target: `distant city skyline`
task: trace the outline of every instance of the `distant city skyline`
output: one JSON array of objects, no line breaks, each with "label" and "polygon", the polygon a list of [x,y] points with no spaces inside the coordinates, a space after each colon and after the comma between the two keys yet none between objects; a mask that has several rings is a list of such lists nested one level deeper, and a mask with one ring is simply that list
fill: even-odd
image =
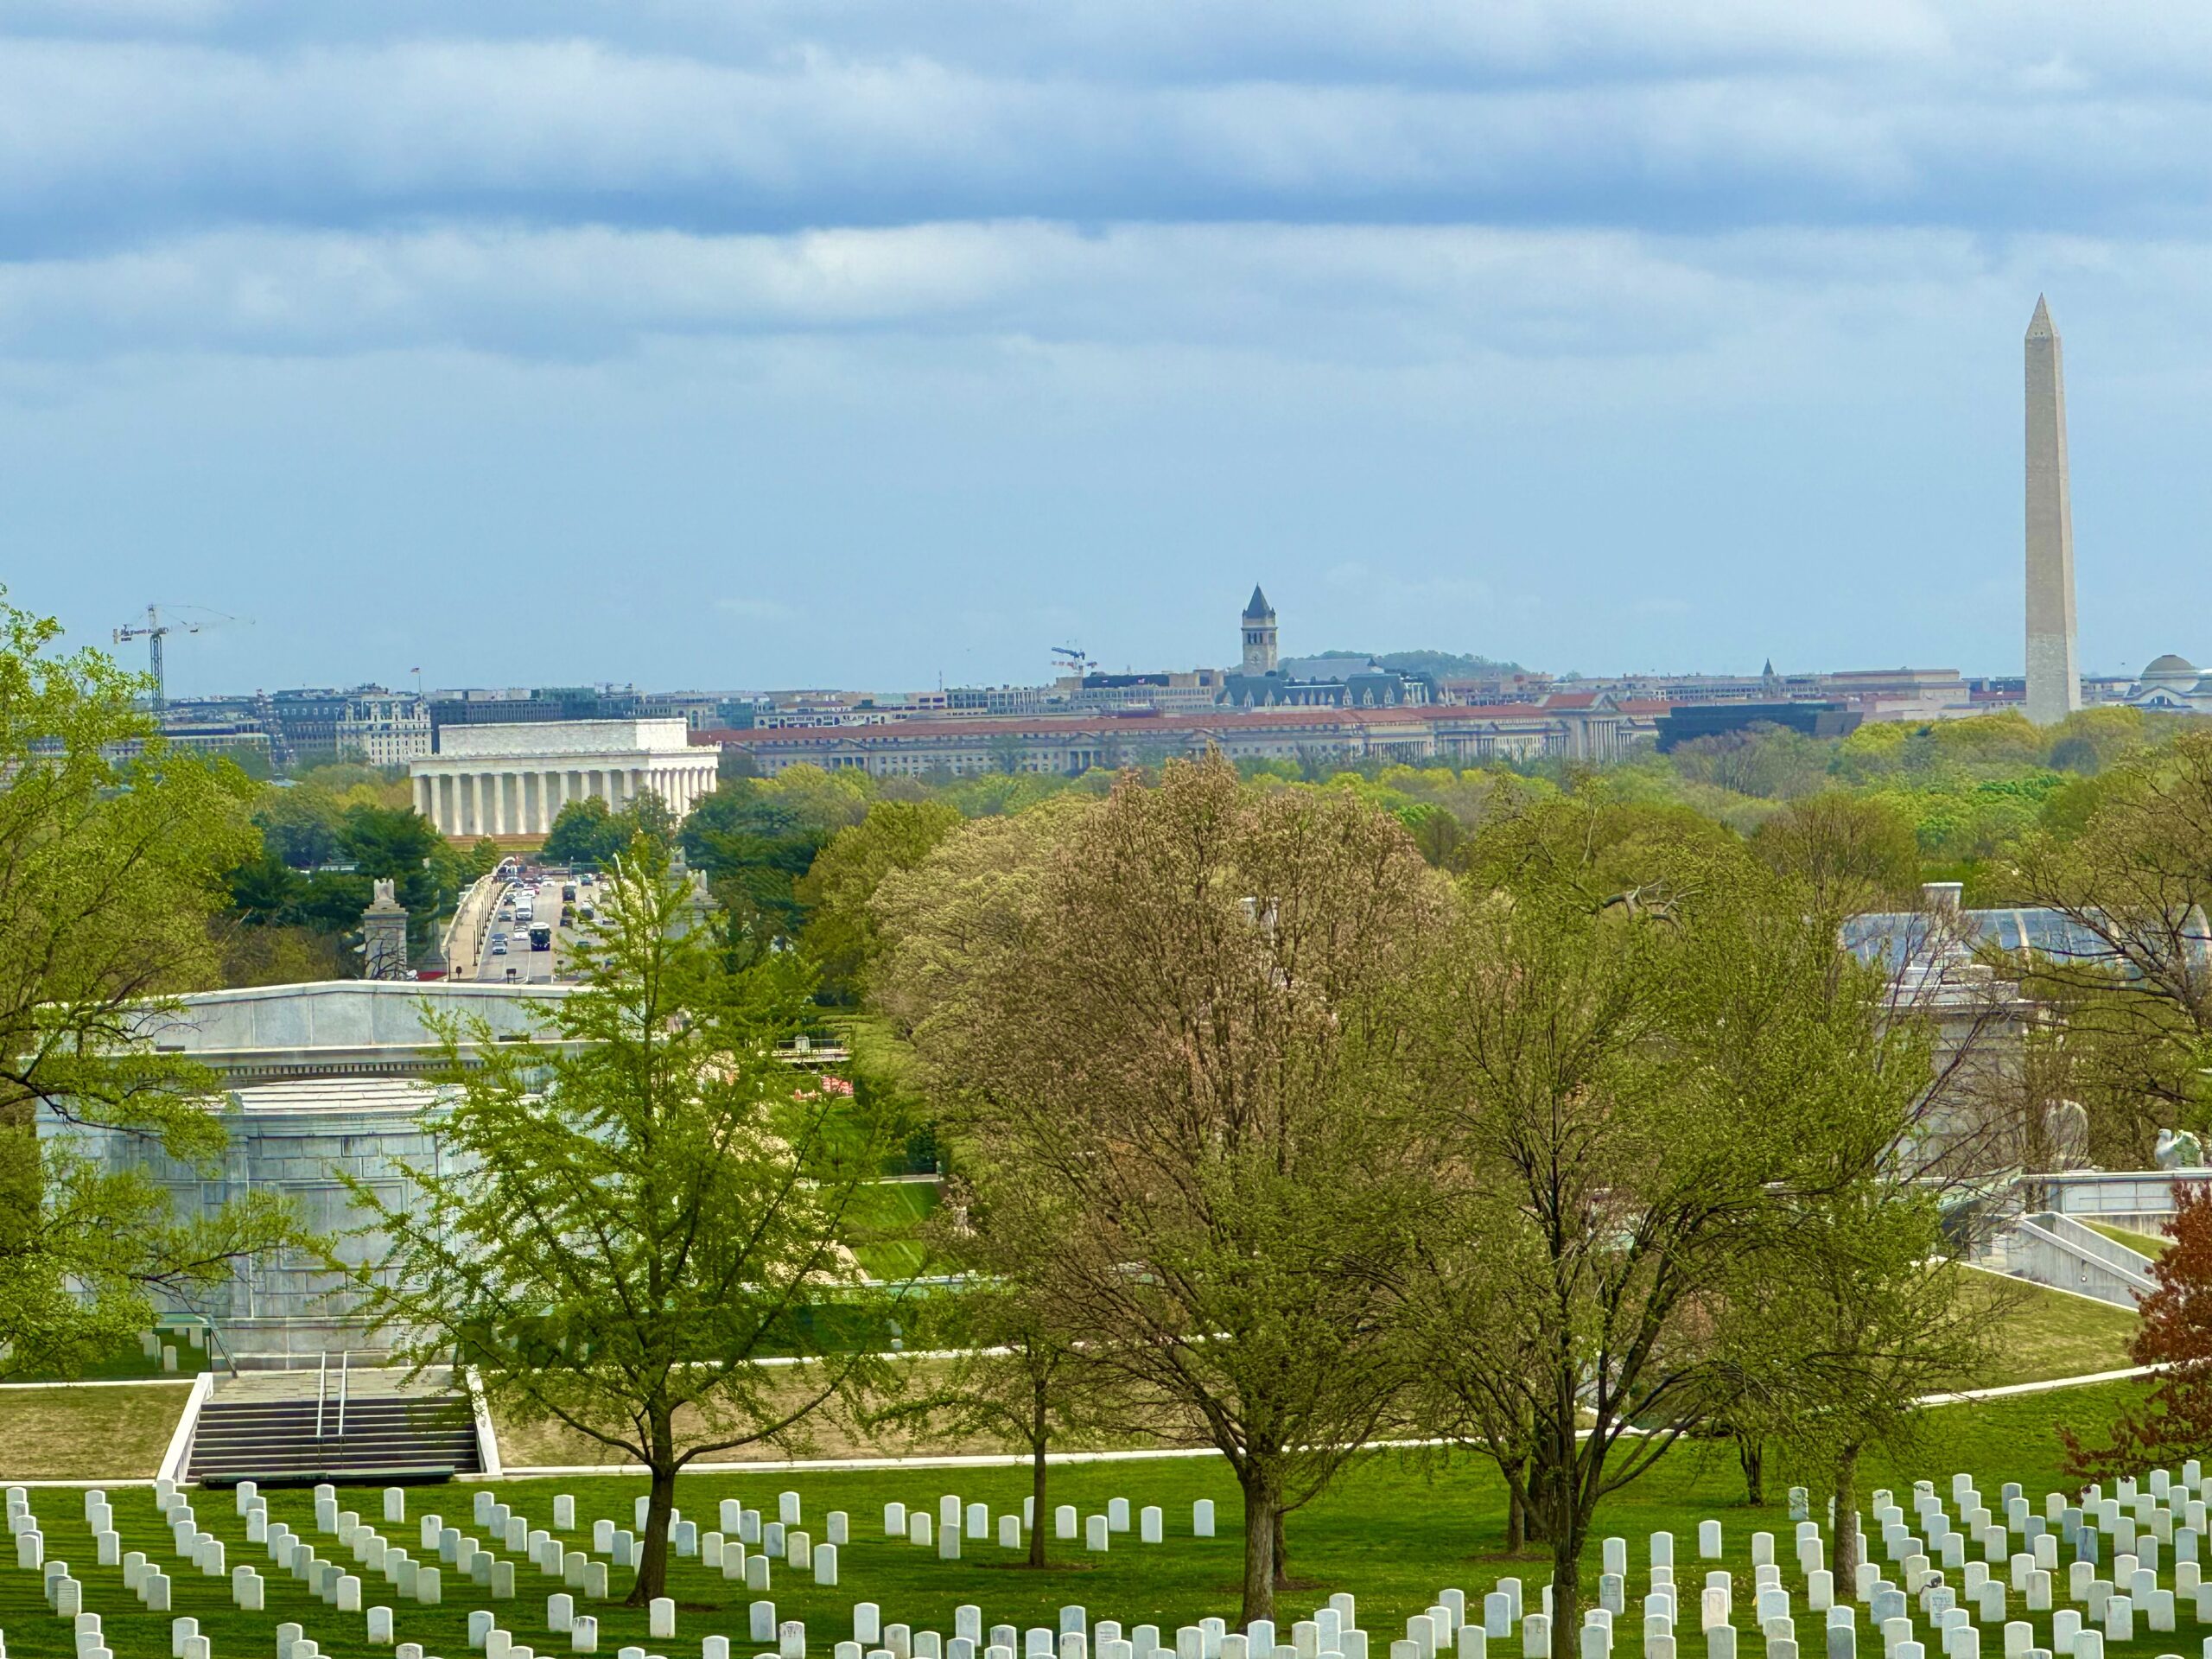
[{"label": "distant city skyline", "polygon": [[1221,620],[1264,583],[1286,652],[1439,648],[1588,673],[1931,666],[2021,673],[2020,322],[2041,292],[2063,322],[2081,666],[2131,672],[2164,652],[2211,658],[2212,207],[2196,158],[2212,149],[2212,15],[2138,0],[2098,9],[1898,0],[1847,9],[1596,0],[1440,10],[1408,0],[1310,5],[793,5],[309,9],[254,0],[74,6],[31,0],[0,24],[0,86],[19,137],[0,163],[0,581],[90,644],[160,600],[257,619],[170,644],[176,695],[285,685],[630,683],[662,688],[1032,683],[1069,642],[1116,669],[1231,664]]}]

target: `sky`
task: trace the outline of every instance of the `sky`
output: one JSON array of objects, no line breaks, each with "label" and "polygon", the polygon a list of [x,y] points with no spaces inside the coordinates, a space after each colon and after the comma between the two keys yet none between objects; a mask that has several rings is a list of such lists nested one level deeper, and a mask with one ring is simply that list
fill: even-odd
[{"label": "sky", "polygon": [[1434,647],[1581,672],[1928,666],[2017,674],[2022,663],[2022,332],[2044,292],[2065,341],[2082,664],[2122,673],[2168,650],[2212,659],[2212,9],[2177,3],[1738,0],[474,0],[333,6],[185,0],[0,0],[0,582],[89,644],[157,601],[210,625],[168,645],[172,693],[370,681],[434,686],[630,682],[662,690],[1036,682],[1065,644],[1114,669],[1225,664],[1255,581],[1278,607],[1284,652]]}]

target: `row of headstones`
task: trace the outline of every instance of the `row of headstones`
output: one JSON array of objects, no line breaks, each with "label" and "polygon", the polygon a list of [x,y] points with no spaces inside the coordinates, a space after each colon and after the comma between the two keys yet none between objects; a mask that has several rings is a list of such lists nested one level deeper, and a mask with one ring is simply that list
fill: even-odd
[{"label": "row of headstones", "polygon": [[[2087,1634],[2108,1639],[2133,1640],[2134,1616],[2140,1611],[2152,1631],[2171,1630],[2177,1596],[2194,1598],[2199,1620],[2212,1618],[2212,1601],[2196,1558],[2207,1514],[2202,1493],[2211,1486],[2193,1460],[2176,1484],[2169,1471],[2153,1471],[2142,1485],[2125,1478],[2112,1498],[2094,1485],[2077,1505],[2055,1491],[2046,1496],[2044,1516],[2034,1516],[2018,1484],[2006,1484],[2001,1496],[2003,1523],[1981,1505],[1969,1475],[1954,1476],[1953,1497],[1966,1529],[1981,1543],[1986,1561],[1964,1563],[1965,1587],[1987,1624],[2004,1621],[2005,1588],[1987,1577],[1989,1565],[2008,1564],[2013,1589],[2024,1593],[2030,1612],[2050,1610],[2059,1539],[2069,1541],[2076,1554],[2068,1573],[2068,1592],[2103,1629]],[[1876,1514],[1888,1551],[1904,1568],[1908,1588],[1939,1605],[1950,1594],[1923,1554],[1910,1550],[1916,1540],[1888,1492],[1876,1493]],[[1954,1531],[1930,1482],[1920,1482],[1914,1491],[1914,1509],[1929,1544],[1942,1548],[1946,1561],[1957,1562],[1961,1534]],[[2054,1616],[2053,1646],[2062,1652],[2073,1648],[2083,1615],[2062,1608]],[[2174,1586],[2159,1587],[2156,1568],[2160,1541],[2174,1546]],[[2112,1580],[2097,1578],[2101,1537],[2109,1536],[2116,1548]],[[2031,1640],[2032,1626],[2021,1623],[2005,1625],[2008,1649]],[[2031,1549],[2005,1554],[2011,1531],[2018,1529]],[[1902,1613],[1902,1596],[1891,1594],[1880,1612]],[[1936,1605],[1939,1617],[1949,1614],[1948,1605]]]},{"label": "row of headstones", "polygon": [[[232,1601],[241,1611],[259,1611],[264,1606],[265,1587],[258,1571],[248,1565],[226,1566],[225,1543],[200,1526],[188,1500],[172,1481],[156,1481],[156,1502],[170,1532],[175,1554],[208,1577],[228,1577]],[[120,1565],[126,1587],[135,1589],[149,1571],[148,1560],[141,1552],[124,1553],[118,1560],[111,1558],[111,1532],[99,1530],[103,1522],[94,1521],[92,1512],[92,1499],[104,1495],[87,1494],[87,1523],[95,1526],[101,1565]],[[249,1523],[249,1541],[261,1542]],[[245,1493],[251,1495],[251,1483],[245,1484]],[[245,1497],[240,1497],[240,1509],[246,1507]]]},{"label": "row of headstones", "polygon": [[[338,1611],[365,1612],[366,1640],[376,1645],[393,1645],[395,1614],[388,1606],[361,1607],[360,1580],[332,1563],[320,1560],[307,1541],[293,1536],[285,1522],[271,1522],[256,1484],[248,1480],[235,1489],[236,1507],[247,1522],[249,1541],[264,1542],[272,1556]],[[361,1557],[379,1556],[375,1565],[423,1605],[438,1605],[440,1585],[436,1568],[417,1567],[410,1587],[404,1553],[371,1548],[383,1543],[372,1531],[335,1513],[335,1487],[322,1485],[315,1491],[320,1521],[327,1503],[332,1511],[328,1528]],[[194,1559],[209,1573],[221,1573],[221,1543],[199,1529],[188,1499],[173,1481],[156,1480],[156,1502],[171,1527],[179,1554]],[[137,1551],[120,1560],[126,1587],[137,1590],[152,1611],[168,1610],[167,1579]],[[192,1617],[172,1620],[173,1659],[211,1659],[207,1639]],[[231,1571],[232,1599],[242,1611],[258,1611],[264,1606],[264,1585],[253,1567],[242,1565]],[[277,1626],[279,1659],[317,1659],[319,1647],[296,1622]],[[86,1493],[87,1522],[96,1527],[112,1521],[104,1492]],[[395,1659],[424,1659],[420,1643],[397,1643]],[[79,1659],[89,1659],[80,1636]]]},{"label": "row of headstones", "polygon": [[[1232,1631],[1217,1618],[1174,1630],[1171,1645],[1157,1624],[1141,1624],[1127,1631],[1116,1621],[1100,1619],[1093,1628],[1085,1608],[1075,1604],[1059,1609],[1058,1629],[996,1624],[986,1629],[982,1608],[969,1604],[955,1608],[952,1637],[899,1624],[883,1624],[879,1605],[865,1601],[854,1606],[852,1638],[835,1644],[834,1659],[1368,1659],[1367,1635],[1356,1626],[1354,1597],[1338,1593],[1308,1620],[1296,1621],[1282,1643],[1274,1621],[1255,1621],[1243,1632]],[[804,1625],[777,1623],[772,1603],[755,1602],[751,1608],[751,1635],[756,1641],[780,1637],[786,1659],[804,1654]]]},{"label": "row of headstones", "polygon": [[[776,1559],[811,1574],[817,1586],[834,1586],[838,1581],[838,1547],[847,1541],[849,1516],[840,1511],[827,1516],[829,1541],[817,1545],[804,1531],[796,1529],[798,1494],[784,1496],[785,1519],[764,1523],[760,1514],[734,1499],[722,1501],[721,1515],[725,1530],[701,1532],[696,1522],[672,1510],[667,1532],[677,1556],[699,1559],[702,1565],[759,1591],[770,1588],[770,1561]],[[474,1498],[474,1519],[570,1588],[594,1599],[606,1597],[608,1563],[591,1560],[592,1554],[607,1555],[614,1567],[635,1567],[641,1558],[645,1541],[634,1531],[618,1528],[609,1517],[593,1521],[590,1551],[569,1548],[558,1535],[576,1530],[575,1498],[565,1493],[554,1497],[551,1529],[531,1529],[529,1519],[481,1490]],[[395,1487],[385,1493],[387,1513],[404,1513],[404,1492]],[[636,1499],[633,1521],[639,1532],[645,1529],[649,1497]],[[760,1545],[759,1554],[748,1553],[747,1542]]]},{"label": "row of headstones", "polygon": [[[2172,1592],[2157,1590],[2154,1573],[2129,1560],[2122,1583],[2133,1596],[2094,1577],[2090,1563],[2077,1560],[2069,1586],[2107,1626],[2101,1635],[2132,1634],[2134,1606],[2142,1603],[2154,1629],[2170,1629]],[[1787,1596],[1771,1567],[1771,1535],[1758,1534],[1752,1540],[1761,1625],[1775,1659],[1794,1659],[1796,1647]],[[1646,1652],[1655,1659],[1673,1656],[1672,1538],[1653,1535],[1654,1593],[1646,1599]],[[1611,1620],[1619,1611],[1626,1562],[1624,1541],[1607,1540],[1599,1606],[1588,1614],[1579,1645],[1590,1655],[1611,1652]],[[2009,1560],[2015,1587],[2028,1595],[2031,1611],[2048,1606],[2057,1539],[2046,1534]],[[1914,1557],[1910,1587],[1924,1594],[1924,1607],[1943,1624],[1949,1646],[1964,1649],[1968,1641],[1948,1632],[1972,1625],[1972,1618],[1923,1557]],[[1734,1632],[1727,1627],[1732,1586],[1728,1574],[1709,1573],[1700,1620],[1711,1646],[1733,1650]],[[1868,1562],[1861,1565],[1858,1588],[1865,1600],[1884,1594],[1878,1618],[1890,1649],[1910,1636],[1910,1624],[1892,1624],[1885,1615],[1902,1612],[1904,1592],[1879,1580],[1879,1568]],[[1833,1587],[1820,1564],[1823,1550],[1817,1527],[1806,1521],[1798,1527],[1799,1555],[1813,1611],[1828,1611]],[[1989,1623],[2004,1619],[2005,1585],[1989,1575],[1986,1562],[1964,1563],[1967,1591]],[[1963,1520],[1989,1551],[2005,1540],[1992,1534],[1996,1523],[1980,1506],[1968,1476],[1953,1482]],[[1459,1652],[1472,1659],[1488,1637],[1510,1630],[1509,1599],[1503,1587],[1489,1599],[1483,1633],[1459,1632]],[[1442,1649],[1440,1641],[1425,1640],[1419,1619],[1411,1622],[1402,1659],[1422,1658]],[[1549,1619],[1536,1616],[1541,1622],[1523,1627],[1525,1651],[1548,1653]],[[1855,1643],[1848,1606],[1830,1612],[1830,1624],[1842,1626],[1830,1643],[1839,1649]],[[1700,1527],[1700,1552],[1709,1558],[1720,1554],[1719,1525],[1708,1520]],[[2082,1617],[2068,1609],[2061,1614],[2054,1643],[2064,1651]],[[2111,1529],[2117,1503],[2136,1497],[2130,1482],[2120,1499],[2104,1500],[2094,1522]],[[1894,1544],[1899,1513],[1878,1492],[1876,1511]],[[2008,1522],[2024,1520],[2024,1497],[2015,1487],[2004,1494]],[[1924,1481],[1915,1496],[1923,1520],[1942,1506]],[[2206,1597],[2192,1561],[2176,1573],[2183,1588]],[[2005,1630],[2008,1649],[2021,1652],[2032,1627],[2013,1623]],[[2152,1479],[2157,1492],[2142,1494],[2142,1503],[2153,1506],[2170,1487],[2162,1476]],[[1802,1516],[1806,1508],[1802,1489],[1793,1489],[1791,1509]],[[2093,1488],[2086,1505],[2096,1510],[2101,1497]],[[2185,1484],[2196,1482],[2194,1466],[2184,1472]],[[2053,1515],[2063,1510],[2063,1497],[2051,1503]],[[1936,1538],[1945,1535],[1941,1526],[1929,1529]]]},{"label": "row of headstones", "polygon": [[2155,1565],[2161,1546],[2171,1546],[2177,1563],[2196,1562],[2208,1523],[2207,1494],[2212,1487],[2195,1462],[2185,1465],[2178,1485],[2166,1471],[2156,1471],[2140,1489],[2133,1478],[2120,1480],[2113,1497],[2093,1485],[2077,1503],[2056,1491],[2046,1494],[2042,1515],[2037,1515],[2018,1483],[2007,1483],[1993,1513],[1982,1503],[1968,1474],[1953,1477],[1953,1497],[1961,1523],[1955,1529],[1931,1482],[1916,1482],[1912,1498],[1918,1531],[1907,1522],[1904,1511],[1886,1491],[1875,1493],[1875,1521],[1892,1560],[1903,1560],[1921,1541],[1948,1566],[1961,1567],[1968,1543],[1979,1546],[1987,1563],[2008,1560],[2013,1532],[2031,1547],[2046,1536],[2068,1544],[2077,1560],[2100,1560],[2107,1538],[2117,1552],[2134,1554],[2141,1564]]},{"label": "row of headstones", "polygon": [[[179,1370],[178,1351],[174,1344],[164,1343],[159,1332],[150,1330],[141,1333],[142,1352],[147,1359],[159,1358],[163,1372],[174,1374]],[[187,1336],[189,1345],[196,1349],[205,1349],[207,1338],[204,1326],[187,1326]]]},{"label": "row of headstones", "polygon": [[[303,1626],[296,1621],[279,1624],[276,1631],[276,1659],[321,1659],[319,1643],[305,1634]],[[423,1644],[410,1642],[396,1644],[393,1659],[426,1659]],[[179,1624],[191,1624],[190,1620],[178,1620]],[[175,1639],[173,1636],[173,1659],[177,1659],[175,1651]],[[391,1638],[387,1637],[384,1640],[387,1644]]]},{"label": "row of headstones", "polygon": [[[981,1541],[990,1538],[993,1521],[988,1505],[979,1502],[964,1503],[957,1493],[941,1496],[935,1523],[927,1509],[887,1502],[883,1511],[886,1538],[927,1548],[935,1534],[940,1560],[959,1560],[962,1537]],[[1076,1505],[1058,1505],[1054,1511],[1055,1538],[1069,1541],[1077,1538],[1079,1518],[1086,1550],[1108,1553],[1112,1535],[1131,1531],[1131,1507],[1128,1497],[1109,1498],[1105,1512],[1081,1518]],[[1020,1516],[1009,1512],[997,1518],[998,1544],[1008,1549],[1023,1548],[1023,1531],[1035,1526],[1034,1497],[1024,1498]],[[1137,1516],[1138,1537],[1146,1544],[1164,1542],[1164,1511],[1157,1506],[1146,1506]],[[1192,1536],[1215,1536],[1215,1513],[1213,1501],[1201,1498],[1193,1504]]]},{"label": "row of headstones", "polygon": [[[442,1605],[444,1565],[450,1564],[490,1587],[496,1566],[507,1566],[511,1584],[512,1563],[497,1563],[467,1540],[473,1559],[461,1559],[459,1552],[435,1563],[417,1560],[404,1547],[392,1543],[353,1512],[339,1510],[335,1487],[323,1484],[313,1489],[316,1532],[329,1536],[371,1574],[382,1576],[397,1596],[424,1606]],[[362,1576],[346,1572],[343,1564],[321,1558],[310,1538],[293,1534],[286,1522],[267,1519],[264,1502],[248,1483],[240,1484],[238,1505],[247,1518],[249,1540],[263,1541],[273,1561],[308,1585],[311,1592],[337,1611],[382,1615],[373,1621],[388,1628],[393,1618],[391,1610],[367,1608]],[[422,1548],[439,1548],[435,1534]]]},{"label": "row of headstones", "polygon": [[[8,1524],[15,1541],[18,1569],[41,1573],[42,1597],[56,1616],[77,1620],[85,1614],[83,1583],[70,1573],[67,1561],[45,1558],[44,1535],[29,1504],[27,1490],[19,1485],[8,1487],[5,1496]],[[166,1580],[162,1593],[166,1602]],[[92,1630],[99,1630],[96,1617]]]}]

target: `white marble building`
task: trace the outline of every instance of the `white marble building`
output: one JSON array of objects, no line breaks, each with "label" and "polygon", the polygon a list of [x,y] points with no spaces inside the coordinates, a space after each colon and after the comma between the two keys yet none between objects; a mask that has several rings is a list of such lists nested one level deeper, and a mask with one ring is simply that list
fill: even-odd
[{"label": "white marble building", "polygon": [[2199,669],[2184,658],[2171,653],[2160,656],[2146,665],[2126,699],[2130,706],[2152,713],[2212,713],[2212,672]]},{"label": "white marble building", "polygon": [[436,752],[411,762],[416,805],[446,836],[543,836],[569,802],[596,797],[617,811],[647,792],[657,793],[679,819],[715,785],[719,751],[690,745],[686,722],[679,718],[446,726],[439,732]]}]

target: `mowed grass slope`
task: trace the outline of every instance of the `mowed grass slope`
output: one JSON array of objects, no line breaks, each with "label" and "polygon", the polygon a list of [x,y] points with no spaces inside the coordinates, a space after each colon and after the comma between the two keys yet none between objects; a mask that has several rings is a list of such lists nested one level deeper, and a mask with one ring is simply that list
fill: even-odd
[{"label": "mowed grass slope", "polygon": [[[1207,1457],[1056,1466],[1048,1500],[1097,1513],[1113,1496],[1166,1510],[1168,1541],[1147,1548],[1123,1534],[1103,1558],[1056,1542],[1053,1569],[1033,1573],[994,1543],[969,1542],[960,1562],[883,1536],[882,1505],[892,1499],[934,1512],[943,1493],[1017,1510],[1029,1479],[1022,1468],[704,1473],[683,1477],[677,1499],[684,1512],[711,1528],[724,1497],[773,1515],[779,1491],[800,1491],[808,1529],[818,1541],[829,1510],[846,1510],[853,1528],[835,1589],[778,1567],[770,1592],[779,1618],[805,1619],[815,1659],[850,1632],[855,1602],[879,1603],[884,1620],[950,1632],[956,1605],[976,1603],[988,1623],[1053,1624],[1060,1605],[1080,1602],[1096,1618],[1171,1625],[1237,1611],[1241,1503],[1224,1465]],[[1382,1453],[1360,1459],[1329,1492],[1288,1520],[1293,1588],[1282,1597],[1282,1618],[1301,1617],[1336,1589],[1355,1592],[1363,1628],[1394,1635],[1446,1585],[1478,1596],[1510,1573],[1533,1588],[1549,1573],[1541,1551],[1501,1554],[1504,1493],[1493,1469],[1473,1455]],[[1940,1408],[1928,1413],[1921,1448],[1899,1461],[1870,1455],[1861,1472],[1868,1490],[1971,1469],[1987,1494],[2016,1479],[2037,1495],[2061,1485],[2055,1422],[2094,1435],[2142,1386],[2131,1382]],[[229,1491],[208,1489],[194,1497],[200,1522],[227,1541],[230,1564],[254,1563],[268,1580],[268,1611],[247,1616],[231,1610],[226,1583],[197,1575],[174,1556],[147,1491],[112,1493],[125,1548],[144,1549],[173,1571],[178,1612],[199,1617],[221,1658],[270,1651],[276,1622],[297,1619],[334,1659],[368,1659],[364,1618],[331,1611],[247,1543]],[[1725,1565],[1748,1584],[1752,1531],[1788,1532],[1783,1474],[1770,1474],[1769,1505],[1748,1506],[1728,1447],[1680,1446],[1643,1479],[1605,1502],[1585,1564],[1592,1585],[1603,1535],[1630,1537],[1634,1592],[1643,1592],[1646,1534],[1674,1531],[1683,1580],[1694,1569],[1695,1522],[1710,1516],[1725,1522]],[[97,1567],[77,1491],[39,1491],[32,1496],[54,1556],[70,1560],[119,1656],[168,1652],[168,1618],[141,1611],[115,1569]],[[697,1653],[703,1635],[728,1634],[741,1654],[762,1649],[746,1635],[751,1593],[688,1560],[678,1563],[671,1589],[683,1606],[676,1640],[647,1642],[644,1613],[600,1605],[601,1654],[633,1643],[673,1659]],[[537,1525],[549,1525],[556,1492],[578,1498],[577,1547],[588,1546],[590,1519],[607,1515],[626,1527],[644,1482],[633,1476],[508,1480],[493,1489]],[[0,1622],[14,1659],[67,1659],[74,1652],[67,1627],[45,1610],[36,1576],[0,1565]],[[465,1655],[467,1611],[493,1605],[477,1586],[448,1583],[443,1607],[399,1606],[379,1579],[368,1584],[368,1603],[398,1605],[398,1637],[446,1659]],[[341,1501],[420,1557],[418,1519],[429,1511],[490,1542],[471,1522],[473,1484],[414,1489],[407,1523],[383,1527],[378,1492],[347,1490]],[[562,1586],[520,1563],[516,1600],[495,1605],[501,1623],[544,1653],[568,1650],[544,1633],[545,1598]],[[2183,1631],[2112,1648],[2126,1659],[2194,1647],[2199,1637],[2186,1614]],[[270,1492],[271,1511],[305,1534],[313,1530],[308,1492]],[[1219,1537],[1191,1537],[1191,1503],[1205,1496],[1218,1505]],[[326,1558],[342,1559],[334,1540],[321,1539]]]},{"label": "mowed grass slope", "polygon": [[141,1386],[26,1388],[0,1389],[0,1478],[10,1482],[56,1479],[151,1478],[156,1472],[188,1399],[189,1385],[152,1383]]},{"label": "mowed grass slope", "polygon": [[2164,1255],[2171,1247],[2171,1240],[2162,1235],[2152,1235],[2103,1223],[2089,1221],[2085,1223],[2091,1230],[2154,1261]]},{"label": "mowed grass slope", "polygon": [[2125,1368],[2134,1363],[2128,1350],[2140,1322],[2136,1313],[2071,1293],[2037,1286],[1974,1268],[1961,1268],[1967,1276],[1968,1294],[1998,1303],[2003,1313],[1991,1360],[1975,1385],[1986,1388],[2095,1374]]}]

